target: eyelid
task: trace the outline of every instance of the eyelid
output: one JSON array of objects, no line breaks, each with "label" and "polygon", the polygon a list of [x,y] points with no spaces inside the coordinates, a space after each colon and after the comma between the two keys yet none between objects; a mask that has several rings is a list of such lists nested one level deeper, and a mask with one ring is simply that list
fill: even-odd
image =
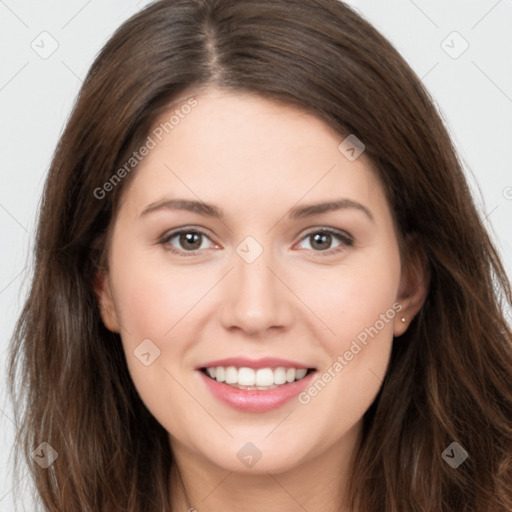
[{"label": "eyelid", "polygon": [[[348,246],[352,246],[354,242],[354,238],[350,234],[345,231],[334,228],[318,226],[320,227],[309,228],[308,231],[304,232],[298,242],[294,246],[298,244],[310,235],[317,233],[326,233],[338,238],[341,241],[342,245]],[[164,234],[157,242],[163,245],[167,245],[170,240],[183,233],[192,232],[198,233],[210,240],[213,244],[218,245],[213,241],[208,233],[204,229],[193,226],[183,226]],[[203,251],[201,248],[193,251],[188,251],[176,249],[171,246],[171,248],[167,248],[170,252],[185,256],[194,256]],[[317,251],[311,250],[315,256],[325,256],[334,254],[341,251],[343,249],[338,249],[339,246],[332,249],[328,249],[324,251]]]}]

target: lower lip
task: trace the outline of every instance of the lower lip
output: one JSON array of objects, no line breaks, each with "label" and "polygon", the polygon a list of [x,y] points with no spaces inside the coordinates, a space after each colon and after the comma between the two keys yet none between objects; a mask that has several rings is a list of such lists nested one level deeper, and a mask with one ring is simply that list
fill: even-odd
[{"label": "lower lip", "polygon": [[313,371],[300,380],[285,384],[272,389],[260,391],[256,390],[246,390],[238,389],[210,378],[201,371],[199,372],[208,388],[215,397],[224,403],[236,409],[246,412],[251,412],[260,413],[278,409],[290,400],[297,397],[310,383],[316,371]]}]

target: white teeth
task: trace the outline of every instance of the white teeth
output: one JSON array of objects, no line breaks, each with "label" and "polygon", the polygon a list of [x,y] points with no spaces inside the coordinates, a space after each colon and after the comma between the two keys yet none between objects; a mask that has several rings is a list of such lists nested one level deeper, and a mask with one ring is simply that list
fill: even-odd
[{"label": "white teeth", "polygon": [[281,385],[285,383],[286,383],[286,369],[282,367],[279,367],[274,370],[274,383],[277,385]]},{"label": "white teeth", "polygon": [[224,382],[225,380],[225,371],[224,367],[216,367],[215,370],[216,376],[215,374],[215,379],[219,382]]},{"label": "white teeth", "polygon": [[238,372],[236,368],[232,366],[226,368],[225,373],[225,380],[226,384],[237,384],[238,382]]},{"label": "white teeth", "polygon": [[286,378],[287,382],[293,382],[295,379],[296,374],[296,370],[293,368],[289,368],[286,372]]},{"label": "white teeth", "polygon": [[242,367],[238,371],[238,376],[237,383],[242,386],[254,386],[256,381],[255,371],[251,368]]},{"label": "white teeth", "polygon": [[303,378],[306,375],[307,371],[306,369],[297,369],[296,372],[296,379],[299,380]]},{"label": "white teeth", "polygon": [[216,367],[206,368],[206,372],[210,377],[218,382],[224,382],[227,384],[234,385],[242,389],[269,389],[304,378],[308,369],[300,369],[279,367],[275,368],[262,368],[257,370],[247,367],[237,368],[233,366],[225,367]]},{"label": "white teeth", "polygon": [[256,373],[256,385],[265,387],[274,385],[274,371],[270,368],[265,368],[261,369],[258,369]]}]

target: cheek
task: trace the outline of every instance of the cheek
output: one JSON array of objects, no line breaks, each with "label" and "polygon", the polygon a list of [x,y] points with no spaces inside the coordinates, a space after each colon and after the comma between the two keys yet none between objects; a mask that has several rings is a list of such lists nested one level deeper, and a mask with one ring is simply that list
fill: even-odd
[{"label": "cheek", "polygon": [[123,252],[123,248],[120,244],[118,255],[124,255],[116,260],[113,269],[117,310],[122,324],[122,342],[130,375],[140,397],[153,416],[169,431],[180,431],[181,424],[174,411],[190,408],[189,398],[180,385],[184,381],[180,367],[187,365],[187,351],[193,340],[186,330],[190,328],[186,314],[199,300],[206,290],[200,286],[199,276],[193,281],[192,275],[175,268],[171,271],[165,264],[151,264],[147,254]]},{"label": "cheek", "polygon": [[358,338],[364,342],[365,334],[370,329],[376,324],[380,338],[389,339],[392,334],[392,321],[396,314],[396,309],[400,307],[396,303],[397,292],[400,281],[400,259],[397,246],[391,244],[348,259],[345,263],[308,274],[307,278],[302,279],[298,293],[321,320],[319,324],[325,333],[322,337],[329,353],[334,356],[350,348],[351,341]]},{"label": "cheek", "polygon": [[[191,267],[173,267],[166,262],[165,256],[156,258],[152,255],[139,250],[139,252],[126,253],[117,259],[114,274],[114,281],[116,285],[116,302],[123,327],[128,339],[136,343],[139,337],[161,339],[172,336],[180,326],[181,320],[206,291],[208,283],[204,282],[205,272],[202,273],[203,279],[196,273],[191,272]],[[123,253],[123,246],[119,243],[118,254]]]},{"label": "cheek", "polygon": [[[378,393],[389,362],[393,337],[393,323],[402,307],[396,301],[400,277],[400,261],[397,247],[391,245],[357,260],[354,264],[341,267],[330,273],[330,282],[318,281],[314,293],[309,294],[312,310],[321,312],[321,318],[330,329],[322,328],[322,347],[329,356],[314,382],[299,398],[299,402],[309,411],[322,410],[326,423],[337,422],[337,426],[332,433],[334,437],[351,426],[351,422],[364,414]],[[344,419],[340,422],[340,410]]]}]

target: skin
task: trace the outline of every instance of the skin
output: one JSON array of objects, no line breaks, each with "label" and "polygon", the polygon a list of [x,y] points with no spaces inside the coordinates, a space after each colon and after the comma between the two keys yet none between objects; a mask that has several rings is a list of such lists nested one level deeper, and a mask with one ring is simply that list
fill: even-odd
[{"label": "skin", "polygon": [[[195,508],[200,512],[231,510],[241,504],[247,512],[264,510],[285,512],[305,509],[310,512],[346,510],[345,494],[351,456],[360,439],[362,418],[379,391],[388,363],[394,336],[401,336],[425,299],[425,272],[412,253],[409,267],[403,267],[392,215],[383,190],[365,154],[350,162],[337,148],[344,138],[313,115],[251,95],[209,89],[195,95],[198,105],[145,157],[125,189],[112,232],[107,271],[98,274],[95,285],[105,326],[121,335],[129,370],[143,402],[166,430],[182,480],[173,478],[172,510]],[[366,328],[372,325],[396,303],[403,307],[306,406],[293,399],[277,410],[263,413],[239,412],[212,397],[195,368],[205,361],[243,355],[253,358],[268,356],[297,360],[324,372],[349,349],[353,340]],[[163,209],[140,215],[147,206],[167,198],[183,198],[215,204],[226,212],[225,219],[208,218],[193,212]],[[374,220],[357,208],[346,208],[299,219],[286,218],[290,208],[344,197],[367,207]],[[198,255],[189,256],[195,245],[177,236],[163,244],[158,242],[173,230],[201,228],[208,234],[198,240]],[[250,234],[264,250],[254,262],[248,263],[237,254],[236,247]],[[149,339],[160,349],[160,356],[146,367],[133,353],[143,339]],[[247,442],[255,444],[263,457],[249,469],[236,456]],[[352,246],[334,236],[316,245],[312,235],[326,227],[352,236]],[[155,124],[170,119],[167,112]],[[170,253],[169,245],[183,255]]]}]

